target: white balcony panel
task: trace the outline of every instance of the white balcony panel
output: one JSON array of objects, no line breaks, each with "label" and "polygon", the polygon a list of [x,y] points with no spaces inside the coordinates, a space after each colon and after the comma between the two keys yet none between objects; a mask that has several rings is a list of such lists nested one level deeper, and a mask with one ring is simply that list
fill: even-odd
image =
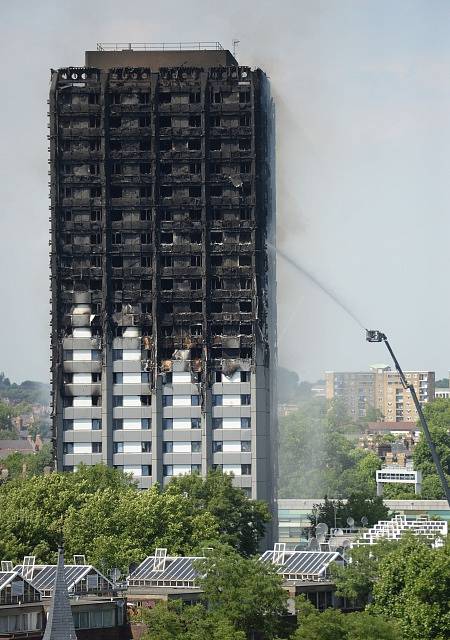
[{"label": "white balcony panel", "polygon": [[90,373],[73,373],[72,382],[74,384],[91,384],[92,382],[92,374]]},{"label": "white balcony panel", "polygon": [[188,474],[192,473],[191,472],[191,465],[187,465],[175,464],[173,466],[173,475],[176,476]]},{"label": "white balcony panel", "polygon": [[124,384],[136,384],[136,383],[140,384],[141,382],[141,373],[139,372],[125,372],[123,373],[122,382]]},{"label": "white balcony panel", "polygon": [[173,442],[173,453],[190,453],[191,451],[191,442],[185,441],[181,441],[179,442]]},{"label": "white balcony panel", "polygon": [[239,418],[223,418],[222,424],[222,428],[225,429],[240,429],[241,427],[241,419]]},{"label": "white balcony panel", "polygon": [[241,474],[241,466],[239,465],[227,464],[223,464],[223,473],[232,473],[236,476],[240,476]]},{"label": "white balcony panel", "polygon": [[173,421],[173,429],[175,430],[180,429],[178,430],[185,429],[191,429],[191,421],[190,419],[180,418],[174,418]]},{"label": "white balcony panel", "polygon": [[92,420],[90,419],[74,419],[73,422],[73,430],[76,431],[81,431],[92,430]]},{"label": "white balcony panel", "polygon": [[239,441],[223,441],[223,451],[224,453],[237,452],[241,452],[241,442]]},{"label": "white balcony panel", "polygon": [[91,361],[91,350],[89,349],[74,349],[73,352],[73,356],[72,354],[73,361]]},{"label": "white balcony panel", "polygon": [[140,329],[137,327],[125,327],[123,331],[123,337],[126,338],[140,337]]},{"label": "white balcony panel", "polygon": [[139,349],[123,349],[123,360],[126,361],[139,361],[141,358],[141,350]]},{"label": "white balcony panel", "polygon": [[91,328],[89,327],[74,327],[73,330],[73,338],[82,338],[91,337]]},{"label": "white balcony panel", "polygon": [[123,399],[123,407],[140,407],[141,405],[141,400],[140,396],[125,396],[124,394]]},{"label": "white balcony panel", "polygon": [[74,444],[73,442],[73,453],[76,454],[88,454],[92,453],[92,443],[79,443],[75,442]]},{"label": "white balcony panel", "polygon": [[222,399],[223,406],[241,406],[241,396],[236,394],[232,394],[228,395],[223,395],[223,401]]},{"label": "white balcony panel", "polygon": [[124,442],[123,445],[123,453],[142,453],[142,446],[140,442],[136,443],[132,442]]},{"label": "white balcony panel", "polygon": [[172,382],[175,383],[191,383],[191,373],[188,371],[184,371],[180,372],[173,372],[172,375]]},{"label": "white balcony panel", "polygon": [[142,472],[141,465],[128,465],[123,468],[124,473],[128,473],[133,475],[135,477],[140,477],[142,476]]},{"label": "white balcony panel", "polygon": [[173,398],[173,406],[191,406],[191,396],[189,395],[174,395]]},{"label": "white balcony panel", "polygon": [[140,430],[141,428],[141,419],[125,419],[124,417],[122,425],[123,430]]},{"label": "white balcony panel", "polygon": [[92,397],[90,396],[74,396],[73,399],[73,407],[91,407],[92,405]]}]

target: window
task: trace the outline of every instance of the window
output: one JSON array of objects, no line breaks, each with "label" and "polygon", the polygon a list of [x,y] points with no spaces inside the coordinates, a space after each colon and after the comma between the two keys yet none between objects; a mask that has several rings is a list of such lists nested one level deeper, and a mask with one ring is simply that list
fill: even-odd
[{"label": "window", "polygon": [[246,90],[248,91],[243,91],[239,92],[239,102],[242,103],[246,103],[250,102],[250,90]]},{"label": "window", "polygon": [[242,464],[241,467],[241,475],[251,475],[251,464]]},{"label": "window", "polygon": [[244,452],[251,452],[251,441],[241,441],[241,451]]},{"label": "window", "polygon": [[123,358],[123,349],[113,349],[113,360],[122,360]]},{"label": "window", "polygon": [[199,91],[197,91],[189,94],[189,101],[191,104],[200,103],[201,99],[201,96]]},{"label": "window", "polygon": [[239,301],[239,310],[244,313],[253,311],[252,310],[252,302],[249,300],[243,300]]},{"label": "window", "polygon": [[171,465],[163,465],[163,476],[173,476],[173,466]]},{"label": "window", "polygon": [[113,421],[113,430],[122,430],[123,426],[123,420],[121,419],[114,418]]},{"label": "window", "polygon": [[173,188],[170,186],[161,186],[160,189],[160,194],[161,198],[171,198],[173,194]]},{"label": "window", "polygon": [[195,127],[193,128],[201,127],[201,116],[199,115],[193,115],[189,117],[189,127]]},{"label": "window", "polygon": [[220,127],[221,125],[221,118],[219,115],[215,115],[210,117],[210,127]]},{"label": "window", "polygon": [[141,475],[146,477],[151,476],[152,472],[152,468],[151,465],[142,465],[141,468]]},{"label": "window", "polygon": [[114,442],[113,451],[117,454],[123,453],[123,442]]},{"label": "window", "polygon": [[149,418],[142,418],[141,421],[141,427],[143,430],[147,430],[151,429],[151,419]]},{"label": "window", "polygon": [[213,418],[212,421],[212,428],[215,429],[221,429],[223,425],[223,419],[221,418]]},{"label": "window", "polygon": [[142,221],[146,221],[151,220],[151,212],[149,209],[145,209],[140,211],[140,220]]},{"label": "window", "polygon": [[73,454],[73,443],[63,443],[63,453],[66,454]]},{"label": "window", "polygon": [[141,164],[140,165],[140,173],[141,175],[145,175],[150,174],[151,170],[151,166],[150,163],[143,163]]},{"label": "window", "polygon": [[173,406],[173,395],[163,395],[162,400],[163,400],[162,405],[163,403],[163,407]]},{"label": "window", "polygon": [[159,118],[159,126],[162,128],[168,128],[172,126],[171,116],[169,115],[160,115]]},{"label": "window", "polygon": [[150,151],[151,147],[151,143],[150,139],[143,139],[145,140],[140,140],[139,145],[139,149],[142,151]]},{"label": "window", "polygon": [[139,104],[149,104],[150,100],[150,95],[147,91],[147,93],[140,93],[138,94],[138,98]]},{"label": "window", "polygon": [[69,419],[64,419],[63,422],[63,430],[65,431],[69,430],[73,430],[73,420]]},{"label": "window", "polygon": [[[173,429],[173,419],[171,418],[163,418],[163,429],[165,430],[169,429]],[[167,396],[162,396],[165,397]]]},{"label": "window", "polygon": [[196,267],[200,267],[201,265],[201,255],[191,255],[190,260],[191,266]]},{"label": "window", "polygon": [[141,236],[141,243],[145,245],[151,244],[151,234],[149,233],[142,233]]},{"label": "window", "polygon": [[240,381],[243,382],[249,382],[250,378],[250,372],[248,371],[241,371],[240,374]]},{"label": "window", "polygon": [[251,116],[249,113],[245,113],[240,115],[240,126],[250,126],[251,124]]},{"label": "window", "polygon": [[140,398],[141,402],[141,406],[150,406],[151,404],[151,395],[141,395]]},{"label": "window", "polygon": [[250,405],[251,403],[251,398],[250,394],[241,394],[241,405]]},{"label": "window", "polygon": [[110,150],[113,151],[120,151],[122,147],[121,141],[119,140],[111,140],[110,143]]},{"label": "window", "polygon": [[191,473],[194,474],[200,474],[201,472],[201,465],[199,464],[192,464],[191,467]]},{"label": "window", "polygon": [[113,407],[119,407],[123,406],[123,396],[113,396]]},{"label": "window", "polygon": [[101,430],[101,420],[99,419],[92,419],[92,430]]},{"label": "window", "polygon": [[191,449],[192,453],[200,453],[201,451],[201,441],[192,441],[191,444]]},{"label": "window", "polygon": [[187,145],[187,149],[190,150],[197,150],[197,151],[201,150],[201,140],[198,138],[194,139],[192,139],[188,140]]},{"label": "window", "polygon": [[92,445],[92,453],[102,453],[102,443],[100,442],[93,442]]},{"label": "window", "polygon": [[93,245],[97,245],[101,244],[101,234],[99,233],[95,233],[97,234],[91,234],[90,237],[90,244]]},{"label": "window", "polygon": [[145,127],[149,127],[150,125],[150,116],[141,116],[139,119],[139,127],[143,128]]},{"label": "window", "polygon": [[160,235],[160,238],[161,244],[173,244],[173,233],[169,232],[166,232],[162,231]]},{"label": "window", "polygon": [[212,397],[212,402],[213,406],[222,406],[223,402],[223,396],[214,394]]},{"label": "window", "polygon": [[194,186],[190,186],[189,189],[189,197],[194,198],[200,198],[201,196],[201,187],[200,185],[196,185]]},{"label": "window", "polygon": [[144,267],[151,267],[152,261],[152,260],[151,256],[147,255],[141,257],[141,266]]},{"label": "window", "polygon": [[251,150],[251,140],[246,138],[244,138],[239,140],[239,150]]},{"label": "window", "polygon": [[158,97],[160,105],[161,104],[167,104],[171,103],[171,93],[169,92],[161,92]]},{"label": "window", "polygon": [[221,441],[213,441],[212,445],[213,447],[213,453],[222,452],[223,448],[223,442]]},{"label": "window", "polygon": [[[89,121],[89,128],[98,128],[100,125],[100,117],[98,116],[90,116]],[[120,126],[120,122],[119,125],[117,126]]]},{"label": "window", "polygon": [[111,191],[110,189],[111,197],[114,198],[122,198],[122,187],[118,186],[111,186]]},{"label": "window", "polygon": [[112,162],[112,174],[114,175],[118,175],[122,174],[122,164],[118,162],[114,162],[113,164]]},{"label": "window", "polygon": [[110,128],[114,129],[116,128],[120,128],[122,123],[121,121],[121,117],[119,116],[111,116],[109,120],[109,124]]},{"label": "window", "polygon": [[142,453],[150,453],[151,451],[151,442],[149,441],[145,441],[141,443]]},{"label": "window", "polygon": [[212,138],[210,141],[210,150],[213,151],[220,151],[222,146],[222,142],[220,138]]},{"label": "window", "polygon": [[159,141],[159,150],[163,152],[172,150],[172,140],[163,139]]},{"label": "window", "polygon": [[241,417],[241,429],[250,429],[251,427],[251,418],[249,417]]},{"label": "window", "polygon": [[191,428],[194,429],[200,429],[201,427],[201,419],[199,418],[191,418]]},{"label": "window", "polygon": [[223,193],[223,189],[222,186],[218,185],[214,185],[210,187],[210,195],[213,197],[221,197]]},{"label": "window", "polygon": [[192,162],[194,163],[190,163],[189,168],[190,173],[193,174],[197,175],[201,173],[201,163],[199,162]]},{"label": "window", "polygon": [[200,402],[200,396],[198,395],[191,395],[191,406],[199,406]]}]

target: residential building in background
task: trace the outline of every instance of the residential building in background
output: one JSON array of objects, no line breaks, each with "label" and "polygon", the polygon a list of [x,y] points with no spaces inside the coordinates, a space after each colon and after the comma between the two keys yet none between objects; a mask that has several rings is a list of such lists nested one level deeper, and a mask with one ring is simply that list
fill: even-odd
[{"label": "residential building in background", "polygon": [[195,47],[178,46],[176,51],[158,50],[152,45],[99,47],[86,53],[86,66],[59,69],[51,72],[50,109],[52,344],[53,430],[57,469],[66,470],[102,462],[132,474],[143,489],[158,481],[163,485],[174,476],[216,468],[235,474],[234,482],[250,496],[272,502],[276,475],[275,334],[275,260],[266,245],[274,242],[274,111],[265,72],[238,65],[234,57],[217,43],[196,43]]},{"label": "residential building in background", "polygon": [[[344,402],[352,418],[357,419],[366,417],[370,415],[370,410],[375,410],[381,419],[391,422],[418,421],[418,415],[411,397],[409,390],[403,388],[399,374],[385,365],[373,365],[370,372],[326,372],[326,397],[331,400],[337,398]],[[407,381],[413,384],[420,402],[422,405],[435,399],[435,373],[428,371],[411,371],[405,373]]]}]

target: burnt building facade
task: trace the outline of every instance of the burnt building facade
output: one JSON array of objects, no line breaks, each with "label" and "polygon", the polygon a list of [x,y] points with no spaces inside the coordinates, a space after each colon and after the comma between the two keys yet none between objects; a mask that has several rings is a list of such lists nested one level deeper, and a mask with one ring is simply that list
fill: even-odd
[{"label": "burnt building facade", "polygon": [[218,468],[235,475],[234,482],[251,496],[272,502],[276,472],[276,419],[273,375],[276,357],[275,266],[270,246],[274,243],[274,111],[265,73],[239,65],[230,53],[217,46],[211,49],[170,51],[100,50],[86,53],[86,66],[52,70],[50,96],[52,351],[53,424],[57,469],[74,470],[78,465],[102,462],[133,474],[143,489],[155,482],[166,483],[172,476]]}]

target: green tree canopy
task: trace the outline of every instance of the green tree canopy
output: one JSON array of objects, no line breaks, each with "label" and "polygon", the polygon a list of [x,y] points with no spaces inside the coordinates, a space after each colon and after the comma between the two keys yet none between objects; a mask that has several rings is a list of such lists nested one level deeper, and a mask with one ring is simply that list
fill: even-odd
[{"label": "green tree canopy", "polygon": [[[255,545],[264,531],[264,523],[268,517],[267,509],[247,499],[241,490],[233,487],[228,476],[216,473],[206,480],[199,477],[191,483],[177,483],[162,490],[156,485],[147,491],[140,491],[130,477],[117,470],[101,465],[81,468],[75,473],[56,473],[12,480],[0,485],[0,557],[18,562],[26,555],[36,555],[38,563],[54,561],[54,554],[63,532],[67,555],[84,553],[91,563],[104,570],[114,567],[127,570],[131,562],[139,562],[154,551],[155,547],[167,547],[171,554],[192,554],[210,542],[227,537],[228,543],[240,551],[247,552]],[[238,528],[243,516],[248,518],[247,525],[252,534],[244,527],[226,535],[230,523]],[[222,517],[229,518],[229,522],[220,521]]]},{"label": "green tree canopy", "polygon": [[392,546],[389,553],[380,559],[376,579],[373,588],[373,603],[369,606],[370,611],[397,620],[404,635],[412,640],[444,640],[450,637],[450,548],[448,544],[438,549],[431,548],[427,541],[420,537],[411,535],[404,537]]},{"label": "green tree canopy", "polygon": [[321,613],[308,602],[297,599],[298,628],[290,640],[402,640],[396,624],[382,617],[365,612],[358,612],[350,614],[344,614],[338,610],[330,608]]},{"label": "green tree canopy", "polygon": [[206,510],[214,516],[219,525],[220,540],[236,549],[240,553],[247,556],[256,554],[260,542],[265,532],[265,527],[271,517],[266,502],[248,500],[244,493],[233,486],[232,477],[219,471],[210,471],[204,480],[200,475],[187,475],[174,478],[167,487],[166,493],[171,496],[188,496],[194,512]]}]

